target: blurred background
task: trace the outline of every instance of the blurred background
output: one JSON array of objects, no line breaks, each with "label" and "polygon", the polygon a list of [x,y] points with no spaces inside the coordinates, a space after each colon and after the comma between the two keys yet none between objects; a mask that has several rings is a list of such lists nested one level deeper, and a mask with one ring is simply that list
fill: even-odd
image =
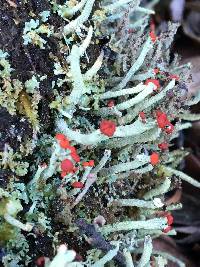
[{"label": "blurred background", "polygon": [[[154,20],[158,29],[164,29],[169,21],[178,22],[180,26],[176,34],[172,49],[173,53],[178,53],[181,57],[181,63],[191,62],[192,66],[191,73],[191,81],[187,83],[188,91],[190,95],[200,93],[200,0],[163,0],[157,1],[153,0],[149,1],[145,0],[143,4],[154,4],[155,13]],[[200,267],[200,191],[194,187],[183,183],[182,187],[175,190],[168,195],[169,201],[171,203],[175,203],[181,201],[183,204],[183,209],[173,213],[175,220],[175,228],[178,234],[177,237],[166,237],[159,238],[156,242],[156,246],[157,246],[164,251],[169,252],[176,257],[186,262],[186,266],[191,267]],[[200,182],[200,121],[197,122],[193,123],[193,126],[190,130],[184,131],[180,134],[178,142],[180,146],[184,146],[190,152],[180,167],[185,172]],[[198,104],[192,108],[193,112],[200,113],[200,105]],[[169,263],[168,267],[177,266],[176,264]]]}]

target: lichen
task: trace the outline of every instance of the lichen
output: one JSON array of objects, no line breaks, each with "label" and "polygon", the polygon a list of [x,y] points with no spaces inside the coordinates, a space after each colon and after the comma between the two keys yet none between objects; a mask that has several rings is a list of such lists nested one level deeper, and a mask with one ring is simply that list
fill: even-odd
[{"label": "lichen", "polygon": [[[182,130],[191,127],[191,123],[185,122],[199,120],[199,115],[187,110],[189,106],[198,103],[199,95],[190,99],[185,93],[185,83],[189,76],[190,65],[180,65],[178,56],[171,60],[170,49],[178,24],[169,23],[167,30],[158,36],[155,27],[150,26],[151,7],[139,7],[140,1],[122,0],[115,1],[71,0],[61,6],[52,0],[50,10],[43,10],[25,23],[23,33],[23,45],[25,49],[40,49],[49,56],[51,65],[46,75],[40,73],[30,59],[31,71],[24,79],[14,76],[9,54],[5,51],[0,50],[0,78],[1,82],[0,97],[0,105],[7,109],[9,113],[28,119],[33,129],[32,138],[21,142],[20,147],[16,150],[6,143],[0,154],[0,166],[9,172],[8,180],[5,187],[0,189],[0,212],[2,244],[6,252],[3,261],[4,266],[27,266],[39,258],[48,267],[80,266],[150,266],[152,259],[151,255],[155,255],[155,262],[160,266],[165,266],[167,259],[177,262],[180,266],[184,266],[181,261],[161,252],[154,251],[152,240],[161,234],[174,235],[172,211],[181,208],[181,203],[167,206],[165,194],[176,187],[177,181],[183,180],[199,188],[199,182],[178,170],[178,166],[188,152],[181,148],[173,149],[171,145]],[[47,103],[49,109],[50,127],[46,128],[41,117],[41,105]],[[56,48],[51,50],[52,41]],[[61,24],[54,24],[56,19]]]}]

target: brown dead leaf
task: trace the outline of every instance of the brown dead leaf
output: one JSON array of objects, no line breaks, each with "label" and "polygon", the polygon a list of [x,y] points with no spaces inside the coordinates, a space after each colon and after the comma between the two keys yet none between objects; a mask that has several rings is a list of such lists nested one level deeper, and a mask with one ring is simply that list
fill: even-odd
[{"label": "brown dead leaf", "polygon": [[[187,267],[197,267],[187,256],[184,252],[183,253],[172,238],[166,235],[165,236],[161,236],[160,238],[154,240],[153,242],[153,246],[156,251],[160,251],[165,252],[184,262],[185,263]],[[179,266],[175,263],[171,261],[169,261],[167,266],[170,267],[176,267]]]},{"label": "brown dead leaf", "polygon": [[167,206],[172,205],[170,204],[175,204],[179,202],[180,202],[181,197],[182,193],[182,190],[181,189],[177,189],[173,196],[166,200],[165,203]]}]

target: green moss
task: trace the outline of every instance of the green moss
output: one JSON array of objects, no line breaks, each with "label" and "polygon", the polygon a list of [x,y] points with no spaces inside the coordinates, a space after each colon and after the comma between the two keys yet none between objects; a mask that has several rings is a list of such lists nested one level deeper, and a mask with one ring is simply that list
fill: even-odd
[{"label": "green moss", "polygon": [[1,223],[0,228],[0,245],[3,246],[9,241],[15,238],[16,234],[16,232],[14,228],[14,227],[6,222],[2,222],[4,223]]},{"label": "green moss", "polygon": [[6,212],[6,206],[9,201],[9,199],[7,198],[1,198],[0,203],[0,216],[3,216]]}]

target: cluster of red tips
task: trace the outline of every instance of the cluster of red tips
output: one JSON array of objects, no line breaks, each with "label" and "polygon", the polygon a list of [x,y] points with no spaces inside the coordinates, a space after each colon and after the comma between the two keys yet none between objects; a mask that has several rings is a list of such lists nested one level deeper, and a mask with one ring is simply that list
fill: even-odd
[{"label": "cluster of red tips", "polygon": [[168,226],[162,231],[165,233],[167,233],[172,230],[172,226],[171,225],[173,224],[174,220],[173,216],[172,216],[169,212],[166,216]]},{"label": "cluster of red tips", "polygon": [[144,112],[142,111],[143,112],[139,112],[139,115],[143,123],[147,122],[146,121],[146,116]]},{"label": "cluster of red tips", "polygon": [[57,134],[56,135],[56,139],[57,139],[59,143],[62,148],[67,149],[68,148],[70,144],[69,145],[69,141],[64,134],[59,133]]},{"label": "cluster of red tips", "polygon": [[157,165],[159,162],[159,154],[155,152],[153,152],[150,156],[150,163],[153,165]]},{"label": "cluster of red tips", "polygon": [[169,146],[168,143],[163,142],[163,143],[158,144],[158,148],[164,151],[165,150],[167,150]]},{"label": "cluster of red tips", "polygon": [[71,156],[75,162],[78,162],[76,163],[80,162],[80,156],[76,153],[71,153]]},{"label": "cluster of red tips", "polygon": [[75,147],[71,146],[69,141],[65,135],[60,133],[58,133],[55,138],[57,139],[61,147],[65,149],[69,149],[71,152],[70,154],[74,161],[76,162],[80,162],[80,158],[79,155],[78,155]]},{"label": "cluster of red tips", "polygon": [[81,182],[75,181],[77,182],[74,182],[70,185],[74,188],[79,188],[80,189],[84,187],[84,184]]},{"label": "cluster of red tips", "polygon": [[165,128],[166,124],[168,124],[168,119],[166,114],[160,111],[157,111],[156,114],[157,121],[158,127],[162,129]]},{"label": "cluster of red tips", "polygon": [[115,103],[114,100],[110,100],[109,102],[108,100],[108,107],[110,107],[110,108],[114,107]]},{"label": "cluster of red tips", "polygon": [[116,130],[116,126],[115,122],[108,120],[102,120],[100,124],[100,129],[101,133],[109,137],[112,137],[114,134]]},{"label": "cluster of red tips", "polygon": [[66,138],[64,134],[58,133],[57,133],[55,137],[58,141],[64,140]]},{"label": "cluster of red tips", "polygon": [[157,90],[161,87],[160,86],[159,80],[153,79],[148,79],[147,81],[146,79],[145,85],[148,85],[150,82],[154,84],[156,87],[154,90],[156,91]]},{"label": "cluster of red tips", "polygon": [[174,127],[168,119],[166,113],[160,112],[162,111],[157,111],[156,114],[157,123],[159,128],[163,129],[167,134],[171,134],[173,132],[174,128]]},{"label": "cluster of red tips", "polygon": [[68,173],[73,172],[74,168],[74,166],[71,160],[67,159],[64,159],[61,163],[61,169],[63,172],[67,172]]},{"label": "cluster of red tips", "polygon": [[61,162],[61,166],[60,166],[62,171],[61,173],[61,177],[64,178],[67,174],[72,173],[74,173],[79,169],[75,167],[73,163],[70,159],[65,159]]},{"label": "cluster of red tips", "polygon": [[67,148],[71,151],[71,156],[75,162],[80,162],[80,157],[77,153],[77,151],[75,147],[71,146]]},{"label": "cluster of red tips", "polygon": [[94,165],[94,160],[90,160],[89,162],[83,162],[82,165],[84,167],[93,167]]}]

